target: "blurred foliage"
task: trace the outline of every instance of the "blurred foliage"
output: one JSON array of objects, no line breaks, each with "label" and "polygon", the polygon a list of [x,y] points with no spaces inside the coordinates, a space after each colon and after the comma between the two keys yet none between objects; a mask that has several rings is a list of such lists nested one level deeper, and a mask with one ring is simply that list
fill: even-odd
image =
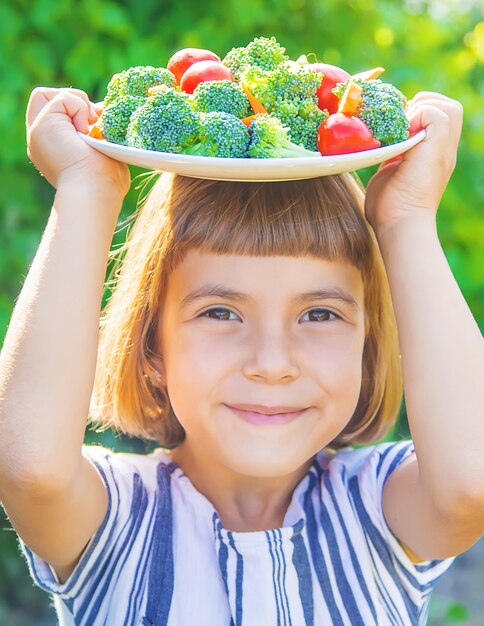
[{"label": "blurred foliage", "polygon": [[481,613],[478,623],[473,618],[470,608],[453,598],[442,596],[436,592],[432,598],[428,622],[429,626],[439,626],[446,625],[458,626],[462,625],[475,626],[482,623],[483,615]]},{"label": "blurred foliage", "polygon": [[[463,103],[465,115],[457,166],[441,203],[438,218],[439,233],[449,264],[480,326],[484,321],[484,265],[482,255],[484,221],[481,214],[484,196],[484,15],[479,0],[265,0],[188,1],[175,3],[164,0],[77,0],[8,0],[0,4],[0,55],[2,59],[0,123],[2,134],[0,145],[0,225],[3,238],[0,253],[0,333],[2,341],[17,297],[46,225],[54,191],[35,169],[26,154],[24,118],[30,91],[36,86],[73,86],[86,91],[94,102],[102,100],[111,75],[136,64],[165,65],[172,54],[182,47],[210,48],[222,58],[231,47],[245,45],[256,36],[275,36],[293,58],[313,52],[318,60],[338,65],[352,73],[378,66],[387,68],[382,78],[394,84],[410,98],[420,91],[437,91]],[[15,536],[4,517],[0,522],[0,623],[4,626],[27,624],[29,617],[52,615],[46,596],[30,584],[24,564],[20,561]],[[141,442],[114,437],[110,432],[98,436],[88,432],[86,438],[119,449],[146,450]],[[139,192],[133,186],[124,203],[121,221],[133,212]],[[365,184],[377,169],[373,167],[358,172]],[[121,242],[125,231],[117,233],[113,243]],[[440,624],[456,618],[451,611]],[[132,167],[133,178],[142,171]]]}]

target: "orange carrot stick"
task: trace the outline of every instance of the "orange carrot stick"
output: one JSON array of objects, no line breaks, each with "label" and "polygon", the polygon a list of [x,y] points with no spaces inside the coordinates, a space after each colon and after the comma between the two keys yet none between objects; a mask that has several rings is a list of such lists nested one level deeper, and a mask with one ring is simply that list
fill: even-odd
[{"label": "orange carrot stick", "polygon": [[98,139],[104,139],[104,137],[103,133],[101,129],[98,125],[97,122],[90,127],[88,134],[88,136]]},{"label": "orange carrot stick", "polygon": [[345,92],[339,104],[337,113],[343,113],[349,115],[353,115],[356,111],[360,102],[362,92],[362,88],[351,80],[350,80],[347,87]]},{"label": "orange carrot stick", "polygon": [[260,103],[257,99],[244,84],[241,83],[242,88],[247,96],[249,102],[254,114],[261,113],[268,113],[268,112],[261,102]]},{"label": "orange carrot stick", "polygon": [[252,121],[255,117],[255,113],[254,115],[252,115],[242,119],[241,121],[248,127],[249,127]]},{"label": "orange carrot stick", "polygon": [[372,80],[377,78],[385,71],[383,67],[378,67],[370,70],[364,71],[356,74],[352,76],[352,80],[353,79],[357,78],[365,80]]}]

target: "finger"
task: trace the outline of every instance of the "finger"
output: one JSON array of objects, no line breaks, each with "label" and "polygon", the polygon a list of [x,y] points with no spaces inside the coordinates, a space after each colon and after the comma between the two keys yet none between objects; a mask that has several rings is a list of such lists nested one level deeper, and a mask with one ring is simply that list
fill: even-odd
[{"label": "finger", "polygon": [[96,110],[90,101],[88,96],[84,91],[73,88],[61,88],[37,87],[32,91],[27,108],[26,117],[27,126],[31,126],[43,108],[60,93],[71,93],[79,97],[85,101],[88,106],[92,106],[90,113],[92,117],[98,117]]},{"label": "finger", "polygon": [[441,120],[444,125],[441,130],[446,132],[451,145],[457,146],[462,131],[463,115],[463,109],[461,104],[455,101],[425,100],[420,104],[412,105],[407,112],[407,116],[410,124],[410,135],[414,134],[423,128],[426,120],[430,121],[432,116],[432,112],[423,113],[424,109],[429,107],[433,110],[439,112],[446,117]]},{"label": "finger", "polygon": [[420,158],[421,163],[433,164],[443,172],[453,172],[457,159],[457,151],[460,133],[460,123],[453,124],[449,115],[446,111],[428,104],[423,104],[416,107],[410,118],[411,132],[420,128],[425,130],[425,138],[404,154],[404,162],[412,162],[414,156]]},{"label": "finger", "polygon": [[90,100],[88,94],[82,90],[74,88],[60,88],[60,92],[70,93],[74,95],[79,97],[86,102],[89,112],[89,118],[95,121],[99,116],[93,104]]},{"label": "finger", "polygon": [[103,112],[104,108],[104,106],[102,102],[98,103],[91,103],[93,110],[93,117],[92,121],[90,116],[90,123],[93,123],[99,119]]},{"label": "finger", "polygon": [[463,112],[463,108],[461,103],[457,101],[448,99],[442,100],[438,98],[429,98],[409,101],[406,110],[407,116],[418,107],[424,105],[429,104],[447,112],[451,115],[457,118],[462,116]]},{"label": "finger", "polygon": [[414,103],[424,101],[429,99],[436,100],[443,102],[456,102],[449,97],[437,92],[425,91],[420,91],[409,101]]},{"label": "finger", "polygon": [[446,112],[441,110],[430,104],[426,103],[414,107],[408,114],[410,132],[414,133],[422,129],[426,129],[426,138],[429,139],[437,134],[438,135],[448,134],[450,124],[448,116]]},{"label": "finger", "polygon": [[67,116],[77,130],[85,134],[88,132],[89,106],[85,99],[66,90],[61,90],[45,105],[35,120],[30,131],[44,118],[49,115],[55,114],[59,114]]},{"label": "finger", "polygon": [[423,107],[427,107],[429,106],[437,108],[439,110],[443,110],[440,103],[436,103],[431,100],[426,101],[414,104],[411,105],[406,112],[407,118],[409,121],[409,130],[411,134],[415,133],[424,128],[422,126],[418,126],[415,120],[419,119],[419,115]]},{"label": "finger", "polygon": [[[450,122],[450,135],[452,143],[457,145],[462,131],[462,126],[464,111],[462,104],[456,100],[443,96],[429,92],[429,97],[410,101],[408,108],[406,112],[408,118],[418,117],[417,110],[423,105],[430,105],[435,107],[446,113]],[[417,126],[415,120],[411,126],[411,134],[417,132],[422,129]]]}]

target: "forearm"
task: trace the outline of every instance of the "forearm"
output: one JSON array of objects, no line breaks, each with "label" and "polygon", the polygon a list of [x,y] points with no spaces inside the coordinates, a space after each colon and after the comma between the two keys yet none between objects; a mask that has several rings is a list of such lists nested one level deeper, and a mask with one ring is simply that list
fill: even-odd
[{"label": "forearm", "polygon": [[468,498],[484,498],[484,352],[481,334],[452,274],[438,239],[435,223],[428,221],[400,223],[378,240],[388,275],[399,334],[406,406],[410,430],[414,441],[419,465],[420,479],[436,502],[444,506],[462,495],[463,503]]},{"label": "forearm", "polygon": [[79,187],[68,187],[57,192],[49,219],[37,252],[15,306],[0,357],[0,478],[26,480],[68,478],[79,461],[94,379],[97,355],[100,311],[108,255],[122,199],[110,192],[101,193]]}]

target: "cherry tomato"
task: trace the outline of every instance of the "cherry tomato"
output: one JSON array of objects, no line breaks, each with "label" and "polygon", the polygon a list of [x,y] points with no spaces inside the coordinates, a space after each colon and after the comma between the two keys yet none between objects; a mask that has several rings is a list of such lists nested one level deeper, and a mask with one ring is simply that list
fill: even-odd
[{"label": "cherry tomato", "polygon": [[319,151],[323,155],[332,155],[352,153],[377,148],[381,146],[381,142],[374,138],[369,128],[360,118],[340,113],[336,113],[327,117],[320,125],[317,136],[317,143]]},{"label": "cherry tomato", "polygon": [[221,60],[216,54],[209,50],[196,48],[186,48],[178,51],[170,58],[167,65],[167,69],[171,71],[175,76],[177,85],[179,85],[182,76],[189,67],[196,62],[204,60],[221,61]]},{"label": "cherry tomato", "polygon": [[185,72],[182,77],[180,84],[181,89],[187,93],[192,94],[199,83],[207,81],[220,80],[227,80],[234,81],[233,77],[229,69],[220,62],[209,60],[204,60],[192,64]]},{"label": "cherry tomato", "polygon": [[318,107],[322,110],[327,109],[330,114],[337,112],[339,101],[338,97],[332,94],[331,90],[335,87],[337,83],[344,82],[351,77],[346,71],[334,65],[322,63],[315,63],[310,65],[311,68],[324,75],[321,85],[317,90],[316,95],[318,98]]}]

